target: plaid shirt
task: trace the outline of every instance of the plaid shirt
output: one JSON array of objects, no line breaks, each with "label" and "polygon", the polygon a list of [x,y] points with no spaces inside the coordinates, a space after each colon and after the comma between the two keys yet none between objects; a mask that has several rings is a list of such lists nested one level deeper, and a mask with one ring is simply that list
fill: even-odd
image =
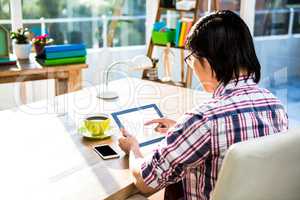
[{"label": "plaid shirt", "polygon": [[240,77],[236,85],[236,81],[231,81],[225,86],[220,84],[213,94],[213,99],[209,102],[195,108],[190,112],[186,113],[167,134],[166,139],[162,141],[153,154],[145,158],[141,168],[141,174],[146,184],[154,188],[162,188],[168,185],[182,180],[185,199],[193,199],[208,200],[216,182],[221,164],[227,150],[232,144],[250,139],[269,135],[288,130],[288,121],[286,113],[280,101],[267,90],[259,88],[252,78]]}]

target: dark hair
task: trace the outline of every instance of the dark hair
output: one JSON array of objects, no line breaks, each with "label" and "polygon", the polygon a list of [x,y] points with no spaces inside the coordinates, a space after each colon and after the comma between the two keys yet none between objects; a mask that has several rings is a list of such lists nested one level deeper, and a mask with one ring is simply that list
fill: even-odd
[{"label": "dark hair", "polygon": [[186,45],[189,50],[191,50],[192,54],[201,61],[202,58],[206,58],[211,66],[216,75],[217,80],[224,83],[226,85],[230,80],[239,78],[240,70],[243,69],[247,72],[247,78],[253,76],[255,82],[258,83],[261,75],[260,72],[261,67],[256,55],[252,37],[248,28],[244,21],[239,16],[233,12],[228,10],[224,10],[222,11],[217,11],[210,14],[199,19],[192,28],[188,36]]}]

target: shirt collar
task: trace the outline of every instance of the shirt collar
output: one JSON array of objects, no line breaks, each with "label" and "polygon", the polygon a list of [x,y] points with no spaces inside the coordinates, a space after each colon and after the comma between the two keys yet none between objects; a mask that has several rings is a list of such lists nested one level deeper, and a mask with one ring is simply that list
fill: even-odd
[{"label": "shirt collar", "polygon": [[219,84],[219,85],[216,89],[213,94],[213,98],[224,95],[226,92],[231,91],[238,88],[243,87],[252,86],[257,84],[254,81],[253,77],[250,76],[247,80],[247,76],[240,76],[238,79],[237,83],[235,79],[230,80],[228,84],[226,85],[224,85],[224,83]]}]

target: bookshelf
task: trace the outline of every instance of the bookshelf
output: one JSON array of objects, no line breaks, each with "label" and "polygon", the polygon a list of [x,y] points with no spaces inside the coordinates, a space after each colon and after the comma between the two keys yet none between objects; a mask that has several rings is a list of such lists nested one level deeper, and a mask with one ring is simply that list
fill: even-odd
[{"label": "bookshelf", "polygon": [[[173,43],[170,48],[180,49],[180,61],[181,59],[180,66],[180,81],[178,82],[170,81],[172,82],[162,82],[161,80],[157,80],[157,82],[159,82],[178,86],[187,87],[191,87],[192,79],[192,72],[190,68],[188,66],[185,70],[184,55],[184,53],[185,47],[181,47],[175,46]],[[160,21],[161,17],[163,11],[174,11],[179,13],[181,19],[183,16],[183,14],[187,13],[191,13],[192,15],[192,20],[193,24],[198,20],[199,16],[199,11],[200,11],[199,7],[202,0],[195,0],[195,9],[187,10],[175,9],[177,8],[162,7],[160,3],[161,0],[158,1],[157,11],[155,17],[155,22],[156,22]],[[166,47],[165,45],[155,44],[153,43],[151,39],[148,45],[147,53],[147,57],[152,58],[154,47]],[[219,8],[219,2],[218,0],[214,0],[213,3],[213,9],[216,9],[215,10]],[[143,79],[147,79],[147,70],[144,70],[143,73],[142,77]]]},{"label": "bookshelf", "polygon": [[[170,48],[179,49],[186,50],[186,48],[184,47],[173,46],[175,45],[173,43],[170,47]],[[162,47],[166,47],[166,45],[156,44],[152,44],[155,46]]]},{"label": "bookshelf", "polygon": [[192,13],[195,12],[195,9],[188,10],[184,10],[173,8],[160,7],[159,9],[163,10],[167,10],[181,12],[191,13],[192,11]]}]

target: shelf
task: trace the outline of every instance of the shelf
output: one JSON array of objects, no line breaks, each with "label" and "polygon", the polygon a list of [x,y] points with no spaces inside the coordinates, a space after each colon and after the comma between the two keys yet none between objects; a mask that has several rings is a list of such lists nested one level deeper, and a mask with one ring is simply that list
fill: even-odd
[{"label": "shelf", "polygon": [[[188,50],[184,47],[177,47],[173,45],[172,45],[169,47],[179,49]],[[156,44],[153,43],[154,46],[165,47],[166,47],[166,45]]]},{"label": "shelf", "polygon": [[186,84],[182,82],[168,81],[170,82],[164,82],[159,79],[157,80],[151,80],[147,78],[141,78],[144,80],[155,82],[156,82],[169,85],[180,87],[187,87],[185,86]]},{"label": "shelf", "polygon": [[[198,8],[200,3],[200,0],[195,0],[195,8],[189,10],[177,9],[175,8],[177,7],[169,8],[171,7],[160,6],[162,5],[160,1],[157,3],[159,3],[157,11],[155,17],[154,21],[160,21],[163,14],[167,11],[172,11],[176,12],[176,16],[180,15],[179,16],[180,20],[181,19],[185,17],[188,17],[192,19],[192,20],[194,24],[196,19],[197,20],[199,12]],[[184,82],[171,81],[169,82],[164,82],[160,80],[156,80],[155,82],[157,82],[170,85],[182,87],[190,87],[191,83],[191,76],[190,67],[185,73],[184,66],[185,66],[183,61],[184,57],[184,53],[182,50],[180,56],[181,57],[181,61],[180,65],[181,65],[180,71],[181,79],[179,80],[184,80]],[[167,45],[158,44],[154,44],[152,40],[151,40],[148,47],[147,54],[148,57],[152,58],[154,47],[162,47],[166,49]],[[187,50],[188,50],[185,46],[181,47],[174,46],[176,45],[171,43],[170,48],[174,49]],[[142,78],[148,80],[147,70],[144,70],[143,73]]]},{"label": "shelf", "polygon": [[160,9],[173,11],[182,12],[194,12],[195,10],[196,9],[187,10],[183,10],[174,8],[160,7]]}]

